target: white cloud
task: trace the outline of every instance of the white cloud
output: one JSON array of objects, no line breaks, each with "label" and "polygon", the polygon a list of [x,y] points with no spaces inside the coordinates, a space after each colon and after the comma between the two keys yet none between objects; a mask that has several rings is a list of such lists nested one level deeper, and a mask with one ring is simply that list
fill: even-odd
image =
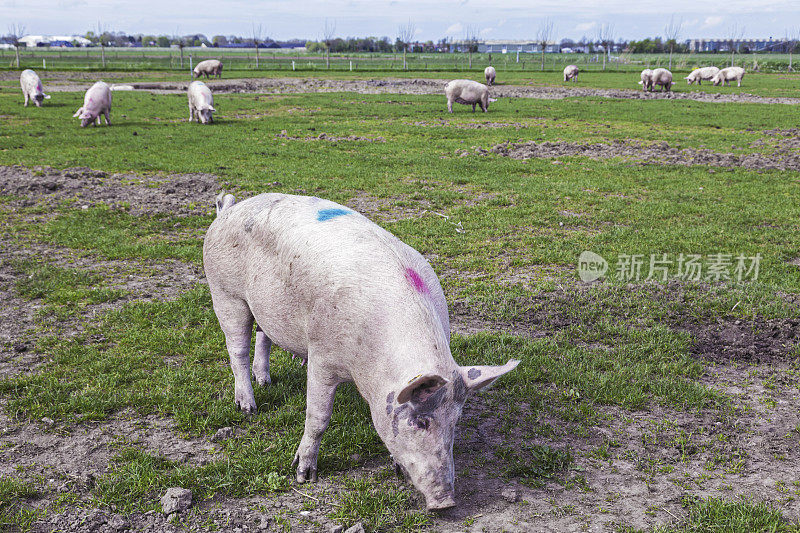
[{"label": "white cloud", "polygon": [[488,27],[480,30],[479,34],[482,36],[485,36],[492,32],[494,28],[490,27]]},{"label": "white cloud", "polygon": [[709,28],[720,25],[723,21],[723,17],[721,16],[708,16],[704,21],[704,25],[703,27]]},{"label": "white cloud", "polygon": [[576,24],[575,31],[583,32],[591,30],[597,27],[597,23],[596,21],[592,21],[592,22],[581,23],[577,25]]},{"label": "white cloud", "polygon": [[456,22],[458,23],[453,24],[446,29],[444,33],[446,34],[444,35],[454,35],[462,33],[464,29],[464,27],[460,22]]}]

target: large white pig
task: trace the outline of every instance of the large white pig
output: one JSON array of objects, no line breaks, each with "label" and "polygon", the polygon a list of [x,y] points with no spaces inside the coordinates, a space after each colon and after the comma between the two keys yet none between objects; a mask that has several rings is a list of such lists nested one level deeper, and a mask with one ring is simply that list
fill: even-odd
[{"label": "large white pig", "polygon": [[204,74],[207,79],[212,76],[221,77],[223,66],[221,61],[214,59],[208,59],[210,60],[205,60],[198,63],[193,70],[192,77],[200,77]]},{"label": "large white pig", "polygon": [[693,70],[685,79],[687,80],[687,84],[691,85],[695,82],[702,86],[702,81],[711,81],[716,75],[720,70],[718,67],[712,66],[704,67]]},{"label": "large white pig", "polygon": [[488,86],[492,86],[496,78],[496,70],[493,66],[489,66],[485,68],[484,73],[486,81],[488,85]]},{"label": "large white pig", "polygon": [[27,69],[20,74],[20,83],[24,98],[24,106],[27,107],[30,99],[38,107],[40,107],[44,99],[50,99],[50,96],[44,93],[42,83],[38,75],[33,70]]},{"label": "large white pig", "polygon": [[109,85],[102,81],[98,81],[88,89],[85,95],[83,107],[79,108],[73,116],[81,119],[81,127],[85,127],[90,124],[95,123],[99,126],[101,123],[100,115],[105,115],[106,126],[110,126],[110,114],[112,102],[112,95]]},{"label": "large white pig", "polygon": [[661,85],[661,91],[665,90],[670,91],[673,84],[673,78],[672,74],[669,70],[662,68],[657,68],[652,71],[650,75],[651,85],[651,89],[656,85]]},{"label": "large white pig", "polygon": [[452,105],[454,102],[466,105],[472,105],[473,112],[475,112],[476,105],[479,105],[484,112],[488,112],[489,103],[497,100],[489,98],[489,91],[487,86],[475,81],[462,79],[449,81],[445,86],[445,91],[448,111],[452,113]]},{"label": "large white pig", "polygon": [[575,65],[569,65],[563,70],[564,82],[571,80],[574,82],[577,81],[577,77],[579,73],[579,68]]},{"label": "large white pig", "polygon": [[737,81],[737,87],[740,87],[745,71],[742,67],[728,67],[721,70],[716,74],[712,80],[713,85],[717,86],[721,83],[724,87],[728,82]]},{"label": "large white pig", "polygon": [[208,86],[200,80],[191,82],[187,90],[188,97],[188,102],[190,113],[189,121],[191,122],[196,117],[198,122],[205,124],[213,122],[213,114],[216,110],[213,106],[213,96]]},{"label": "large white pig", "polygon": [[502,366],[458,366],[449,351],[450,328],[446,301],[436,274],[422,255],[360,214],[338,204],[317,198],[279,194],[262,194],[237,203],[231,194],[217,198],[217,216],[205,236],[203,260],[214,309],[225,337],[235,382],[235,402],[245,412],[255,411],[256,405],[250,378],[249,357],[253,323],[257,324],[253,374],[258,385],[269,384],[269,353],[272,342],[307,361],[307,402],[304,434],[294,458],[297,482],[316,481],[318,452],[322,435],[330,420],[337,385],[352,380],[369,405],[374,426],[398,466],[425,497],[428,509],[441,509],[454,506],[454,470],[452,453],[455,427],[467,395],[486,386],[518,365],[513,360]]}]

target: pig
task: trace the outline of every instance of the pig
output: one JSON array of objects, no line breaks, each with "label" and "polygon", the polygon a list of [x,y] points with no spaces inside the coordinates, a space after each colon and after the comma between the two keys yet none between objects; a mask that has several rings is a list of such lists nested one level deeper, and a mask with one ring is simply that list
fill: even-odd
[{"label": "pig", "polygon": [[214,59],[208,59],[210,60],[205,60],[198,63],[193,70],[192,77],[200,77],[204,74],[207,79],[211,76],[221,77],[223,66],[221,61]]},{"label": "pig", "polygon": [[715,87],[721,83],[723,87],[728,82],[737,81],[737,87],[741,87],[741,82],[745,73],[744,69],[740,67],[728,67],[720,70],[711,81]]},{"label": "pig", "polygon": [[496,76],[496,71],[494,67],[490,66],[489,66],[485,68],[484,73],[488,86],[492,86],[495,80]]},{"label": "pig", "polygon": [[713,66],[694,69],[687,77],[683,78],[686,79],[688,85],[692,85],[695,81],[698,85],[702,85],[701,81],[711,81],[720,69]]},{"label": "pig", "polygon": [[650,75],[650,90],[656,85],[661,85],[661,91],[665,90],[670,91],[673,84],[673,78],[672,74],[669,70],[662,68],[657,68],[652,71]]},{"label": "pig", "polygon": [[26,69],[20,74],[20,83],[24,98],[24,106],[27,107],[30,99],[37,107],[41,107],[42,103],[44,99],[50,99],[50,96],[44,93],[42,82],[34,70]]},{"label": "pig", "polygon": [[112,102],[112,93],[107,83],[99,81],[89,88],[85,94],[84,103],[83,107],[79,108],[73,116],[81,119],[81,127],[85,127],[90,124],[95,123],[99,126],[101,123],[100,114],[105,116],[106,125],[110,127],[110,114]]},{"label": "pig", "polygon": [[452,113],[452,106],[453,102],[468,105],[472,105],[473,112],[475,112],[476,105],[479,105],[484,112],[488,112],[489,103],[497,101],[489,97],[488,87],[475,81],[462,79],[449,81],[445,86],[445,92],[447,99],[447,107],[449,112]]},{"label": "pig", "polygon": [[650,69],[645,69],[641,72],[640,77],[641,81],[637,83],[641,85],[643,90],[651,91],[653,86],[652,79],[652,75],[653,71]]},{"label": "pig", "polygon": [[230,194],[217,197],[217,214],[204,239],[203,260],[214,309],[224,335],[234,377],[234,398],[241,411],[254,413],[256,405],[250,378],[249,355],[252,331],[256,323],[253,374],[258,385],[270,384],[269,351],[273,343],[307,362],[307,403],[304,433],[293,459],[297,483],[317,480],[317,458],[322,435],[330,420],[336,387],[351,380],[368,403],[374,428],[390,452],[396,466],[424,496],[428,510],[455,507],[453,450],[454,430],[467,397],[515,368],[520,361],[512,360],[501,366],[458,366],[449,348],[450,330],[446,300],[436,274],[421,254],[360,214],[336,203],[313,197],[266,193],[239,202]]},{"label": "pig", "polygon": [[201,81],[197,80],[189,84],[188,91],[188,102],[190,114],[189,119],[190,122],[196,118],[199,123],[207,124],[213,121],[212,113],[216,111],[213,105],[213,96],[207,85]]},{"label": "pig", "polygon": [[563,70],[564,82],[571,80],[574,82],[577,81],[577,77],[579,73],[579,68],[575,65],[569,65]]}]

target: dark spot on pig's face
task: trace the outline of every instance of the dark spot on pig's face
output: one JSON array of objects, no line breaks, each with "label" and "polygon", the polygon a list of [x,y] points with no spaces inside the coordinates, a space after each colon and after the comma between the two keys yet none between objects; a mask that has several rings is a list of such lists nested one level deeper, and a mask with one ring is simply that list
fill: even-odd
[{"label": "dark spot on pig's face", "polygon": [[472,380],[473,380],[480,376],[481,375],[481,371],[479,369],[475,368],[470,368],[468,372],[468,378]]}]

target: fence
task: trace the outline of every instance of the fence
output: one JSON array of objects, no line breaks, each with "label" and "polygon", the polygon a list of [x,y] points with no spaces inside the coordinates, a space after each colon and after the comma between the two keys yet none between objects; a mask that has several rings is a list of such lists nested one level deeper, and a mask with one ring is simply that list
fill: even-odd
[{"label": "fence", "polygon": [[[507,71],[560,71],[568,64],[576,64],[584,71],[630,72],[646,68],[669,67],[669,54],[624,54],[606,59],[605,65],[601,54],[545,54],[543,66],[541,54],[509,54],[424,53],[406,54],[405,63],[402,54],[370,53],[325,56],[307,53],[260,51],[257,59],[255,49],[215,49],[187,48],[183,50],[151,48],[138,49],[122,48],[72,48],[58,49],[40,48],[20,50],[20,68],[60,70],[159,71],[174,71],[189,70],[191,66],[204,59],[215,58],[224,61],[225,70],[314,71],[330,70],[335,71],[478,71],[490,64]],[[788,54],[736,54],[734,63],[749,70],[774,71],[788,71],[791,59]],[[674,54],[671,67],[676,71],[689,71],[698,66],[731,66],[731,56],[727,54]],[[0,69],[16,69],[16,60],[14,50],[0,50]]]}]

